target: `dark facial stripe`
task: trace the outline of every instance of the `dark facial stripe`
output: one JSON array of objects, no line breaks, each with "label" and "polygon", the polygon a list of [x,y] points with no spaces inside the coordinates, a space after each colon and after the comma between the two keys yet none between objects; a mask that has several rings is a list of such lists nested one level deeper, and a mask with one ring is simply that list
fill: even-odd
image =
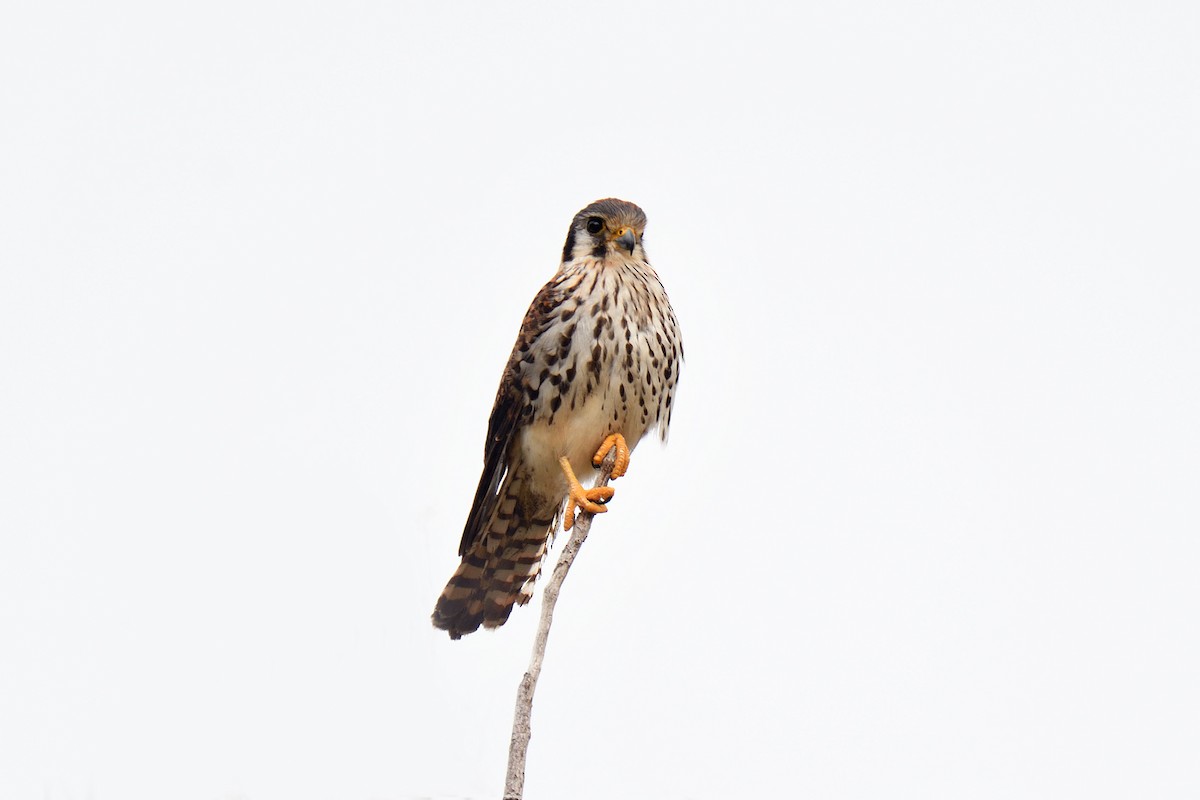
[{"label": "dark facial stripe", "polygon": [[574,225],[572,225],[569,229],[563,250],[562,257],[562,261],[565,262],[571,260],[575,244],[575,234],[576,236]]}]

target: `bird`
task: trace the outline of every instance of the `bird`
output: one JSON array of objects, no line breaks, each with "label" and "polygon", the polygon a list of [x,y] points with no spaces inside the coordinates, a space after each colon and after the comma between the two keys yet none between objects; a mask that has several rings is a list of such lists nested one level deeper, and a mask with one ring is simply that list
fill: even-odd
[{"label": "bird", "polygon": [[431,622],[454,640],[483,628],[498,628],[506,622],[515,606],[527,604],[558,524],[570,531],[577,511],[605,513],[614,494],[613,487],[584,488],[580,480],[591,478],[609,451],[617,449],[611,478],[624,476],[636,444],[655,428],[666,443],[684,354],[679,324],[665,290],[643,249],[646,214],[631,202],[608,197],[579,210],[571,222],[556,273],[535,296],[524,317],[513,350],[504,369],[487,428],[483,469],[457,552],[462,559],[437,601]]}]

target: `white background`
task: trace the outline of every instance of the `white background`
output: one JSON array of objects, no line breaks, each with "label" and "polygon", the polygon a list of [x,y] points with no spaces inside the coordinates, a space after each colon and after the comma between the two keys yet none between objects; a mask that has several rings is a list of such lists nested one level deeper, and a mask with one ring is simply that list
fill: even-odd
[{"label": "white background", "polygon": [[1200,794],[1200,552],[1197,495],[1200,482],[1200,6],[1192,2],[723,4],[695,3],[147,3],[6,6],[0,39],[0,797],[15,800],[389,800],[500,797],[515,688],[527,661],[537,606],[518,610],[505,628],[452,642],[428,625],[476,486],[493,392],[528,301],[554,270],[571,216],[600,196],[632,199],[648,212],[647,247],[682,321],[687,356],[668,449],[644,442],[565,586],[534,711],[527,798],[1193,798]]}]

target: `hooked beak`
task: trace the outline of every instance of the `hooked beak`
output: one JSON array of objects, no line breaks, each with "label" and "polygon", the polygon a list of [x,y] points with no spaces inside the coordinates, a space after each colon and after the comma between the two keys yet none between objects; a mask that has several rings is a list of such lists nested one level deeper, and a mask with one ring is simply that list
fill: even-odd
[{"label": "hooked beak", "polygon": [[626,250],[632,255],[636,242],[636,238],[633,229],[628,227],[622,229],[619,236],[616,240],[617,244]]}]

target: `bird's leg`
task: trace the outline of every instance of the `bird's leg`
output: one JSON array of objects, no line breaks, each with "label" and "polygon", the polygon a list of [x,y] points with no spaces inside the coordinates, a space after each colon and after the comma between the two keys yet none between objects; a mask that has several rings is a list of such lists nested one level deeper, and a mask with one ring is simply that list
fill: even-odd
[{"label": "bird's leg", "polygon": [[616,456],[613,468],[611,472],[611,479],[621,478],[627,471],[630,461],[630,451],[626,441],[622,434],[618,433],[609,434],[593,457],[593,465],[599,469],[604,459],[612,448],[616,447]]},{"label": "bird's leg", "polygon": [[568,496],[566,508],[564,515],[564,530],[569,530],[573,527],[576,507],[593,514],[606,512],[605,503],[613,497],[614,489],[606,486],[587,489],[583,487],[576,477],[567,458],[564,456],[560,458],[560,464],[568,484]]}]

